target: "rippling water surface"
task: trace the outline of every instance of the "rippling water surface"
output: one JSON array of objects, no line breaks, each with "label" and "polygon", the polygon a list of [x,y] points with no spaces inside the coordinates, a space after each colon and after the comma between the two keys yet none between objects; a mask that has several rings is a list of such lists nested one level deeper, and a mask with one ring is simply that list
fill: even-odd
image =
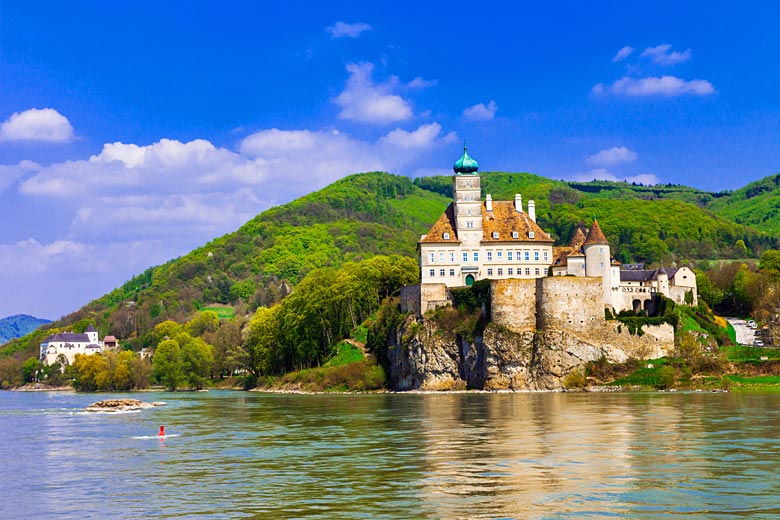
[{"label": "rippling water surface", "polygon": [[[120,415],[81,413],[85,406],[108,395],[0,392],[0,518],[659,518],[684,516],[690,518],[777,518],[780,508],[780,396],[713,394],[483,394],[277,395],[222,391],[202,393],[140,394],[140,399],[167,401],[167,407]],[[161,423],[175,436],[162,441],[153,437]]]}]

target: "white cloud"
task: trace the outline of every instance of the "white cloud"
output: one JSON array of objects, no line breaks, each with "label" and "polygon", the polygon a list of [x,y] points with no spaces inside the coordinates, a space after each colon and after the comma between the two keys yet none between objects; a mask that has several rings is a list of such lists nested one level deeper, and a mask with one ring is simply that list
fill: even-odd
[{"label": "white cloud", "polygon": [[9,166],[4,165],[0,165],[0,193],[11,186],[17,181],[25,176],[37,171],[41,168],[37,163],[27,160],[22,160],[18,164]]},{"label": "white cloud", "polygon": [[439,82],[436,80],[426,80],[419,76],[415,78],[410,82],[408,84],[409,87],[415,89],[427,88],[428,87],[434,86]]},{"label": "white cloud", "polygon": [[629,183],[633,183],[649,185],[654,185],[659,183],[660,179],[656,176],[652,174],[642,174],[631,176],[625,176],[619,177],[605,168],[596,168],[586,173],[572,174],[571,179],[578,182],[586,182],[594,180],[603,180],[615,182],[619,182],[624,181]]},{"label": "white cloud", "polygon": [[[429,124],[423,125],[411,132],[400,129],[393,130],[380,140],[381,143],[403,149],[409,149],[413,148],[424,149],[430,147],[437,139],[441,131],[441,125],[435,122]],[[450,132],[443,138],[442,142],[453,143],[456,137],[454,132]]]},{"label": "white cloud", "polygon": [[342,119],[363,122],[384,124],[408,120],[412,117],[413,113],[409,102],[392,92],[399,84],[398,77],[391,76],[387,82],[379,84],[374,83],[371,77],[374,65],[370,63],[351,63],[346,66],[349,76],[345,90],[336,97],[333,101],[342,108],[338,115]]},{"label": "white cloud", "polygon": [[687,95],[705,96],[715,93],[715,89],[709,81],[703,80],[692,80],[688,81],[672,76],[638,78],[624,77],[610,85],[598,84],[593,87],[592,95],[610,94],[634,97],[641,97],[658,96],[673,97]]},{"label": "white cloud", "polygon": [[621,146],[602,150],[595,154],[588,157],[586,161],[591,164],[599,166],[612,166],[623,163],[631,162],[637,159],[637,153],[625,147]]},{"label": "white cloud", "polygon": [[619,50],[613,58],[612,62],[619,62],[625,59],[634,52],[634,48],[630,46],[625,46]]},{"label": "white cloud", "polygon": [[373,28],[370,24],[364,23],[354,23],[350,24],[342,21],[338,21],[333,25],[326,27],[325,31],[330,34],[333,39],[348,37],[351,38],[357,38],[364,32],[372,30]]},{"label": "white cloud", "polygon": [[73,129],[68,119],[52,108],[34,109],[35,108],[12,114],[9,119],[0,124],[0,141],[31,141],[55,143],[65,143],[74,139]]},{"label": "white cloud", "polygon": [[639,56],[651,59],[656,64],[668,66],[684,62],[690,59],[692,54],[691,48],[682,52],[672,51],[670,44],[662,44],[655,47],[646,48]]},{"label": "white cloud", "polygon": [[464,118],[475,121],[479,120],[484,121],[493,119],[498,108],[494,100],[490,100],[488,104],[481,103],[468,107],[463,110],[462,114]]}]

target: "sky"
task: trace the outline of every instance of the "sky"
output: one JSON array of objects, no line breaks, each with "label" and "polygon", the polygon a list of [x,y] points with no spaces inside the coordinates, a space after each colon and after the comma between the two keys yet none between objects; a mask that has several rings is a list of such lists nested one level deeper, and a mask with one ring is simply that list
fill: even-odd
[{"label": "sky", "polygon": [[645,183],[679,183],[713,191],[734,189],[780,170],[780,37],[776,27],[780,5],[773,2],[393,2],[150,2],[52,2],[20,0],[0,4],[0,317],[24,312],[52,320],[75,310],[144,271],[232,231],[263,210],[294,199],[352,173],[381,170],[412,177],[449,173],[466,140],[482,171],[529,172],[556,179],[578,180],[605,179]]}]

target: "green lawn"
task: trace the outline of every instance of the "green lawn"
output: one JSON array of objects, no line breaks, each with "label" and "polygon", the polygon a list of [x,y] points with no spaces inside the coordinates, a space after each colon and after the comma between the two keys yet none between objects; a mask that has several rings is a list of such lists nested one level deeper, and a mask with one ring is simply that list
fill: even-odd
[{"label": "green lawn", "polygon": [[360,349],[349,343],[342,341],[336,346],[337,352],[329,361],[324,364],[325,367],[333,367],[340,366],[364,360],[364,355]]},{"label": "green lawn", "polygon": [[207,311],[212,311],[216,313],[220,319],[233,319],[235,316],[235,310],[233,307],[221,306],[211,306],[209,307],[203,307],[199,310],[202,312]]},{"label": "green lawn", "polygon": [[776,359],[780,359],[780,349],[742,346],[732,346],[728,347],[723,347],[722,351],[731,362],[759,362],[761,357],[766,357],[770,360]]}]

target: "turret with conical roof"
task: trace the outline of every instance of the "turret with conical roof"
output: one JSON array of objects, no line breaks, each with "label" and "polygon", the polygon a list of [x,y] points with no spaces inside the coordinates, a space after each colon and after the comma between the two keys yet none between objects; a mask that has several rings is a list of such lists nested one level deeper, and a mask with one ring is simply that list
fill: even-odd
[{"label": "turret with conical roof", "polygon": [[598,244],[603,245],[610,245],[595,218],[585,240],[584,245]]},{"label": "turret with conical roof", "polygon": [[472,174],[477,172],[479,167],[477,161],[470,157],[467,153],[467,147],[464,142],[464,150],[463,154],[459,160],[454,164],[453,169],[456,174]]}]

